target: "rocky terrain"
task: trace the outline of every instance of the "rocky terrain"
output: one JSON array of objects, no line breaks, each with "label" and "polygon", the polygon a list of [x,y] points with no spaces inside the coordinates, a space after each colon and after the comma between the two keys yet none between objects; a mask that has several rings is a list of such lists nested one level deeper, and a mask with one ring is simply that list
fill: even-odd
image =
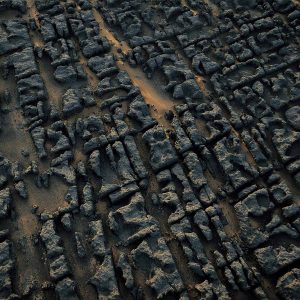
[{"label": "rocky terrain", "polygon": [[205,299],[209,300],[300,299],[300,3],[295,0],[0,0],[0,299],[67,300]]}]

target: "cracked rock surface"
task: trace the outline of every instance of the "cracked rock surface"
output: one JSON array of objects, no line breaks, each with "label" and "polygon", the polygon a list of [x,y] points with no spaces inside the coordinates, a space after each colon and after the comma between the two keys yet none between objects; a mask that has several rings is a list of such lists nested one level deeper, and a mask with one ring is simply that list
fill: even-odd
[{"label": "cracked rock surface", "polygon": [[138,300],[189,300],[230,300],[300,300],[300,2],[296,0],[39,0],[0,0],[0,299],[51,300]]}]

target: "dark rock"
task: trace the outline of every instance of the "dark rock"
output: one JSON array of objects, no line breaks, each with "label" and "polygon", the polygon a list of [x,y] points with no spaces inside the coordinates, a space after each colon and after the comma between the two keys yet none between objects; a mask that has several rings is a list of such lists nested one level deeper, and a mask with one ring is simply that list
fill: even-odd
[{"label": "dark rock", "polygon": [[97,77],[101,79],[105,77],[110,76],[118,72],[118,69],[112,55],[104,55],[106,56],[102,57],[97,56],[93,57],[88,60],[88,65],[95,74],[96,72]]},{"label": "dark rock", "polygon": [[[113,212],[110,212],[108,220],[110,228],[118,238],[121,242],[121,244],[125,246],[143,239],[147,236],[154,232],[158,230],[157,224],[151,216],[147,214],[144,208],[144,199],[140,193],[135,193],[130,199],[130,203],[120,208]],[[126,226],[126,231],[124,231],[124,226]]]},{"label": "dark rock", "polygon": [[283,182],[273,186],[270,190],[275,200],[278,204],[283,204],[289,202],[293,197],[287,185]]},{"label": "dark rock", "polygon": [[294,245],[290,245],[288,248],[281,246],[277,248],[274,248],[271,246],[266,247],[255,250],[254,253],[259,264],[264,271],[268,275],[277,273],[280,270],[292,264],[300,258],[300,251],[298,247]]},{"label": "dark rock", "polygon": [[0,233],[0,239],[2,240],[6,238],[7,238],[7,237],[9,234],[9,230],[7,229],[3,229],[5,230],[1,230]]},{"label": "dark rock", "polygon": [[27,9],[26,5],[26,1],[24,0],[3,0],[0,4],[0,11],[4,11],[6,10],[13,9],[17,10],[22,13],[25,13]]},{"label": "dark rock", "polygon": [[270,222],[265,226],[267,230],[267,231],[271,231],[272,230],[281,224],[282,221],[281,221],[280,217],[276,214],[274,214]]},{"label": "dark rock", "polygon": [[300,293],[300,269],[296,268],[293,268],[293,269],[282,276],[278,279],[276,287],[277,292],[282,298],[286,300],[290,300],[297,299]]},{"label": "dark rock", "polygon": [[299,234],[296,229],[295,229],[289,224],[283,224],[273,230],[270,234],[270,236],[273,236],[282,234],[290,237],[295,239],[299,237]]},{"label": "dark rock", "polygon": [[156,172],[171,165],[177,162],[178,159],[175,151],[166,137],[166,135],[162,127],[156,126],[144,132],[143,137],[144,141],[150,146],[150,163],[152,167]]},{"label": "dark rock", "polygon": [[122,271],[122,275],[125,281],[125,286],[129,289],[133,289],[134,287],[134,280],[131,266],[130,266],[128,258],[124,253],[121,253],[118,260],[117,265],[117,267],[121,269]]},{"label": "dark rock", "polygon": [[39,101],[43,101],[47,98],[46,97],[43,80],[42,79],[40,75],[36,74],[35,74],[25,78],[19,80],[17,83],[17,88],[19,95],[20,106],[24,106],[30,104],[35,104]]},{"label": "dark rock", "polygon": [[209,226],[210,224],[209,220],[204,210],[199,210],[194,216],[193,218],[194,222],[208,241],[212,240],[213,236],[212,232]]},{"label": "dark rock", "polygon": [[285,113],[285,115],[287,120],[294,129],[298,131],[300,130],[300,106],[296,106],[289,108]]},{"label": "dark rock", "polygon": [[282,211],[284,217],[287,218],[294,217],[294,216],[299,214],[300,212],[300,207],[296,204],[294,203],[290,205],[283,208]]},{"label": "dark rock", "polygon": [[[147,278],[146,285],[153,289],[157,295],[157,299],[162,299],[165,295],[169,294],[173,295],[179,292],[183,291],[183,284],[179,274],[175,266],[175,264],[171,254],[167,246],[162,238],[158,237],[156,241],[152,242],[148,240],[144,240],[143,242],[138,245],[136,249],[132,250],[130,255],[136,267],[142,270],[147,274]],[[165,266],[168,265],[168,272],[164,271],[163,266]]]},{"label": "dark rock", "polygon": [[84,41],[84,45],[82,49],[83,55],[88,58],[90,58],[101,54],[106,52],[110,49],[110,45],[106,39],[107,38],[101,37],[97,38],[93,37]]},{"label": "dark rock", "polygon": [[50,18],[43,18],[40,23],[41,25],[41,34],[43,38],[44,41],[47,42],[52,41],[57,39],[57,37],[54,26],[53,25]]},{"label": "dark rock", "polygon": [[33,142],[36,148],[39,158],[42,159],[47,157],[47,154],[45,148],[45,130],[44,128],[39,126],[35,128],[30,132],[33,140]]},{"label": "dark rock", "polygon": [[31,43],[26,24],[21,20],[15,19],[11,19],[13,20],[8,20],[3,22],[4,27],[5,25],[5,30],[1,28],[0,35],[0,55],[6,54],[12,51],[14,51],[21,48],[27,47],[32,44]]},{"label": "dark rock", "polygon": [[66,18],[64,14],[60,14],[53,17],[52,22],[56,29],[56,31],[60,37],[67,37],[69,34],[69,32]]},{"label": "dark rock", "polygon": [[201,148],[205,145],[206,141],[199,131],[196,126],[196,121],[192,114],[188,111],[185,111],[183,112],[182,123],[190,139],[195,146]]},{"label": "dark rock", "polygon": [[96,289],[98,294],[98,298],[99,300],[103,298],[104,297],[107,299],[113,299],[117,300],[121,299],[118,289],[117,283],[113,266],[112,259],[110,255],[106,255],[103,262],[102,263],[94,275],[89,281]]},{"label": "dark rock", "polygon": [[97,177],[101,178],[102,176],[101,168],[100,157],[100,151],[98,150],[94,150],[90,155],[89,160],[89,164],[91,169]]},{"label": "dark rock", "polygon": [[132,84],[131,80],[127,72],[125,71],[119,71],[118,73],[108,77],[103,78],[100,82],[97,87],[97,95],[101,96],[105,95],[105,94],[113,91],[124,90],[129,93],[133,92],[134,88]]},{"label": "dark rock", "polygon": [[244,272],[243,268],[240,262],[236,260],[230,264],[230,266],[237,279],[237,282],[238,284],[242,289],[246,291],[250,289],[250,287],[248,284],[247,279]]},{"label": "dark rock", "polygon": [[91,221],[89,224],[89,229],[92,237],[91,241],[91,245],[93,250],[93,254],[97,257],[101,259],[105,256],[106,252],[105,246],[105,242],[102,224],[102,222],[101,220],[97,220],[95,221]]},{"label": "dark rock", "polygon": [[101,187],[101,189],[99,193],[100,198],[101,197],[105,197],[111,193],[112,193],[120,189],[120,186],[117,184],[111,184],[103,183]]},{"label": "dark rock", "polygon": [[80,176],[81,176],[86,179],[87,178],[87,174],[85,164],[83,161],[79,161],[77,165],[77,168],[76,169]]},{"label": "dark rock", "polygon": [[20,52],[15,53],[10,56],[11,62],[14,68],[15,72],[15,76],[17,80],[25,78],[35,74],[38,74],[38,70],[33,51],[34,50],[30,47],[24,49]]},{"label": "dark rock", "polygon": [[55,281],[59,280],[66,276],[70,274],[70,271],[68,266],[67,261],[64,255],[60,255],[60,256],[52,260],[49,266],[50,266],[50,278]]},{"label": "dark rock", "polygon": [[145,167],[141,158],[136,144],[134,139],[131,135],[127,135],[124,140],[124,145],[127,151],[128,155],[129,158],[135,172],[141,180],[147,177],[148,173]]},{"label": "dark rock", "polygon": [[62,222],[63,227],[66,231],[71,232],[73,227],[72,223],[73,225],[72,217],[70,213],[67,213],[63,215],[61,219],[61,224]]},{"label": "dark rock", "polygon": [[70,207],[73,208],[74,208],[78,207],[79,199],[78,195],[77,186],[75,185],[69,187],[67,193],[65,195],[64,200],[68,202]]},{"label": "dark rock", "polygon": [[[213,253],[216,263],[219,268],[222,268],[226,266],[227,264],[227,263],[223,255],[217,250],[216,249]],[[226,273],[226,269],[225,268],[225,272]],[[226,277],[227,277],[226,274],[225,274]]]},{"label": "dark rock", "polygon": [[89,183],[88,183],[84,186],[83,191],[83,204],[81,204],[80,209],[84,216],[89,217],[93,215],[94,215],[95,209],[94,199],[93,192],[93,188],[91,184]]},{"label": "dark rock", "polygon": [[47,256],[50,258],[56,257],[62,254],[63,252],[63,248],[59,245],[61,245],[61,241],[60,237],[56,234],[55,229],[54,221],[52,220],[48,220],[43,224],[42,229],[40,233],[40,236],[42,240],[45,245],[47,253]]},{"label": "dark rock", "polygon": [[68,151],[65,151],[57,157],[52,160],[51,162],[51,166],[55,166],[65,164],[69,164],[70,161],[73,160],[74,156],[72,151],[66,150]]},{"label": "dark rock", "polygon": [[131,103],[130,102],[128,115],[133,119],[138,121],[142,125],[143,129],[146,129],[151,127],[157,124],[157,121],[152,118],[150,114],[149,109],[144,100],[142,96],[138,96]]},{"label": "dark rock", "polygon": [[204,54],[202,53],[203,54],[198,54],[193,57],[193,61],[192,63],[193,67],[198,74],[201,75],[202,75],[201,69],[203,70],[206,75],[208,75],[212,74],[220,69],[220,67],[217,63],[213,61]]},{"label": "dark rock", "polygon": [[241,233],[241,237],[246,243],[248,247],[252,248],[256,248],[260,245],[268,240],[268,236],[267,232],[262,231],[260,228],[255,228],[251,225],[248,214],[249,214],[249,211],[246,205],[242,203],[237,203],[234,207],[236,211],[237,219],[238,217]]},{"label": "dark rock", "polygon": [[24,181],[18,181],[14,186],[17,192],[20,196],[21,198],[26,199],[28,198],[28,192],[25,184]]},{"label": "dark rock", "polygon": [[12,202],[11,195],[9,188],[5,188],[0,191],[0,218],[2,219],[7,217],[9,213],[10,210],[11,200]]},{"label": "dark rock", "polygon": [[203,94],[200,89],[195,79],[189,79],[175,86],[173,94],[173,97],[176,99],[195,99],[199,100],[203,99]]},{"label": "dark rock", "polygon": [[250,214],[257,217],[262,216],[267,212],[273,209],[274,208],[274,204],[270,201],[268,191],[265,189],[261,189],[252,193],[243,200],[242,203],[245,204],[248,209],[249,214]]},{"label": "dark rock", "polygon": [[199,297],[202,299],[212,299],[215,297],[220,297],[225,300],[231,299],[230,298],[226,290],[224,290],[220,284],[216,283],[216,284],[211,283],[210,284],[208,280],[206,280],[201,283],[196,285],[196,288],[199,293]]},{"label": "dark rock", "polygon": [[258,172],[248,163],[246,158],[245,153],[242,152],[240,142],[238,138],[232,135],[227,138],[223,138],[222,140],[218,141],[214,147],[214,151],[223,169],[224,173],[228,176],[233,187],[237,189],[250,182],[256,177],[258,176]]},{"label": "dark rock", "polygon": [[156,176],[158,182],[162,184],[164,184],[168,183],[172,180],[172,176],[170,170],[166,169],[167,170],[160,171]]},{"label": "dark rock", "polygon": [[10,241],[6,240],[0,243],[0,265],[1,269],[0,278],[1,285],[0,294],[1,298],[6,299],[10,299],[9,295],[13,294],[12,293],[12,282],[11,275],[10,275],[14,267],[12,259],[12,255],[9,242]]},{"label": "dark rock", "polygon": [[180,121],[175,117],[174,117],[171,123],[173,128],[175,129],[175,133],[176,137],[175,146],[176,150],[180,153],[183,153],[191,149],[192,145],[191,141],[190,140],[187,136],[184,130],[181,126]]},{"label": "dark rock", "polygon": [[284,129],[275,129],[273,135],[272,140],[280,157],[284,163],[290,162],[290,161],[296,159],[294,158],[298,158],[297,153],[293,151],[291,147],[296,144],[300,141],[300,132],[292,131],[286,128]]},{"label": "dark rock", "polygon": [[193,187],[198,189],[202,187],[207,184],[207,181],[204,175],[202,166],[195,152],[189,152],[185,155],[184,160],[185,166],[187,167],[188,171],[189,171],[188,176],[191,181]]},{"label": "dark rock", "polygon": [[116,169],[119,176],[123,183],[130,183],[135,181],[136,177],[131,167],[131,165],[124,148],[123,144],[119,141],[116,141],[112,146],[113,149],[116,154],[115,157],[115,161],[117,157],[118,158],[116,162]]},{"label": "dark rock", "polygon": [[0,153],[0,187],[3,187],[8,181],[11,175],[12,170],[11,169],[11,162]]},{"label": "dark rock", "polygon": [[[136,183],[129,183],[129,184],[122,186],[118,189],[109,194],[110,202],[111,200],[112,204],[116,204],[125,198],[133,194],[138,191],[139,191],[139,188]],[[115,188],[113,185],[111,188]]]},{"label": "dark rock", "polygon": [[224,274],[226,278],[226,279],[233,290],[239,290],[239,288],[236,283],[235,281],[235,277],[234,277],[233,273],[230,268],[226,267],[225,266]]},{"label": "dark rock", "polygon": [[41,0],[35,0],[35,4],[38,10],[38,11],[42,11],[47,10],[51,8],[55,5],[59,4],[59,0],[45,0],[47,1]]},{"label": "dark rock", "polygon": [[52,170],[53,174],[61,177],[69,184],[72,185],[76,184],[76,175],[75,170],[72,166],[62,165],[57,165],[59,166],[51,167],[51,172]]},{"label": "dark rock", "polygon": [[62,100],[63,102],[63,112],[64,116],[68,117],[80,111],[86,106],[91,106],[96,104],[96,102],[90,90],[88,89],[69,89],[63,96]]},{"label": "dark rock", "polygon": [[75,282],[71,279],[67,277],[58,282],[55,288],[55,292],[56,292],[60,300],[77,300],[79,299],[76,293],[76,287]]},{"label": "dark rock", "polygon": [[69,65],[70,66],[58,66],[53,75],[54,75],[54,77],[59,83],[63,83],[75,81],[77,78],[77,73],[73,66]]},{"label": "dark rock", "polygon": [[13,164],[12,162],[11,169],[11,173],[14,179],[14,182],[17,182],[23,179],[23,170],[22,165],[18,162],[14,162]]}]

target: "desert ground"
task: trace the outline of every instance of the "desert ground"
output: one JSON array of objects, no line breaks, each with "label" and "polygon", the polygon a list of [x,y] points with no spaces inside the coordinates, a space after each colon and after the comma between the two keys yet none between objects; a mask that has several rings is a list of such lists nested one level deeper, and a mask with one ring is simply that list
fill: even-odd
[{"label": "desert ground", "polygon": [[0,299],[51,300],[136,300],[140,299],[187,300],[206,300],[300,299],[300,2],[294,0],[0,0]]}]

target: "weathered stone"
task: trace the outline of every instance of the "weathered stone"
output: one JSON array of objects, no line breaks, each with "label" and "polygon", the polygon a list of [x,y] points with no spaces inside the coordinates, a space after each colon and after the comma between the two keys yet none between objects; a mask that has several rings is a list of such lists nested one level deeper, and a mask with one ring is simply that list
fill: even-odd
[{"label": "weathered stone", "polygon": [[144,133],[143,138],[150,147],[150,163],[152,167],[156,172],[171,165],[177,162],[178,159],[175,151],[166,137],[166,135],[162,127],[157,126],[148,130]]},{"label": "weathered stone", "polygon": [[135,172],[138,176],[141,179],[146,178],[148,174],[148,173],[145,167],[141,158],[136,144],[134,139],[131,135],[127,135],[124,140],[124,145],[127,151],[128,155],[129,158]]},{"label": "weathered stone", "polygon": [[204,175],[202,166],[195,152],[189,152],[185,155],[184,160],[184,162],[189,171],[188,176],[191,181],[194,188],[200,188],[207,184],[207,181]]},{"label": "weathered stone", "polygon": [[76,175],[75,170],[72,166],[60,165],[59,166],[53,167],[51,167],[51,170],[55,176],[56,175],[62,177],[68,184],[72,185],[76,184]]},{"label": "weathered stone", "polygon": [[[140,193],[135,193],[130,199],[130,203],[120,208],[113,212],[109,212],[109,217],[108,219],[110,228],[118,238],[122,245],[128,245],[144,238],[154,232],[158,230],[157,224],[151,216],[146,213],[144,206],[144,199]],[[123,230],[126,225],[126,231]]]},{"label": "weathered stone", "polygon": [[300,116],[299,118],[300,112],[300,106],[294,106],[286,111],[285,114],[287,120],[290,124],[291,126],[295,128],[295,130],[299,131],[300,129]]},{"label": "weathered stone", "polygon": [[295,268],[285,274],[278,279],[276,287],[277,291],[277,292],[282,298],[286,300],[290,300],[297,299],[300,293],[300,269],[296,268]]},{"label": "weathered stone", "polygon": [[100,152],[99,150],[95,150],[90,154],[89,161],[90,166],[95,175],[101,178],[101,169],[100,156]]},{"label": "weathered stone", "polygon": [[56,234],[55,229],[54,221],[52,220],[48,220],[43,224],[42,229],[40,233],[40,236],[42,240],[45,245],[47,253],[47,256],[50,258],[56,257],[62,254],[63,254],[63,249],[60,245],[61,241],[60,237]]},{"label": "weathered stone", "polygon": [[94,215],[95,210],[94,197],[93,192],[93,188],[91,184],[89,183],[88,183],[84,186],[83,191],[83,199],[84,203],[80,206],[80,209],[84,216],[89,217],[93,215]]},{"label": "weathered stone", "polygon": [[54,77],[59,83],[63,83],[75,81],[77,79],[77,75],[76,71],[73,66],[58,66],[54,73]]},{"label": "weathered stone", "polygon": [[55,288],[55,292],[56,292],[60,300],[77,300],[79,299],[76,293],[76,289],[75,282],[71,279],[67,277],[62,280],[58,282]]},{"label": "weathered stone", "polygon": [[44,101],[46,98],[45,90],[43,81],[40,75],[39,74],[35,74],[28,77],[24,77],[26,78],[20,79],[17,83],[17,88],[19,95],[19,97],[20,105],[23,106],[31,104],[34,105],[39,101]]},{"label": "weathered stone", "polygon": [[5,26],[5,30],[1,27],[0,34],[0,55],[6,54],[12,51],[14,51],[21,48],[27,47],[32,44],[31,43],[26,24],[21,20],[16,19],[13,19],[2,22]]},{"label": "weathered stone", "polygon": [[17,192],[20,196],[21,198],[26,199],[28,198],[28,192],[25,184],[24,181],[20,181],[16,183],[15,184],[14,186]]},{"label": "weathered stone", "polygon": [[[131,251],[131,256],[137,268],[141,269],[148,274],[146,284],[153,289],[156,293],[158,299],[162,299],[165,295],[183,291],[183,284],[180,277],[178,272],[175,267],[173,259],[165,243],[162,238],[158,238],[156,242],[152,243],[145,240],[135,249]],[[162,268],[163,265],[168,265],[170,269],[166,273]]]},{"label": "weathered stone", "polygon": [[97,56],[93,57],[88,60],[88,65],[91,69],[92,71],[96,73],[97,77],[101,79],[107,76],[110,76],[118,72],[118,69],[112,55],[106,55],[102,57]]},{"label": "weathered stone", "polygon": [[2,219],[7,217],[9,213],[10,210],[11,200],[12,202],[11,195],[9,188],[6,188],[0,191],[0,218]]},{"label": "weathered stone", "polygon": [[103,262],[97,270],[93,277],[89,280],[92,285],[96,288],[98,295],[98,299],[101,300],[104,298],[110,300],[117,300],[121,299],[118,289],[117,283],[113,266],[111,255],[107,254],[109,255],[106,255]]},{"label": "weathered stone", "polygon": [[151,127],[157,124],[157,121],[152,118],[150,114],[149,109],[144,100],[142,96],[138,96],[131,103],[130,102],[128,115],[133,119],[137,120],[142,125],[143,129],[146,129]]},{"label": "weathered stone", "polygon": [[211,240],[212,240],[213,236],[212,232],[209,226],[209,220],[205,212],[206,211],[200,210],[194,215],[193,219],[195,223],[200,230],[208,241]]},{"label": "weathered stone", "polygon": [[242,202],[247,206],[249,214],[254,216],[257,217],[262,216],[267,212],[273,209],[274,208],[274,204],[270,201],[268,191],[265,189],[261,189],[252,193],[243,200]]},{"label": "weathered stone", "polygon": [[97,220],[95,221],[91,221],[89,224],[89,228],[92,236],[91,245],[93,250],[93,254],[101,259],[105,256],[106,252],[105,247],[105,243],[103,229],[101,220]]},{"label": "weathered stone", "polygon": [[125,281],[125,286],[129,289],[133,289],[134,287],[134,280],[133,276],[132,269],[129,263],[128,258],[124,253],[121,253],[119,257],[117,265],[122,271],[122,275]]},{"label": "weathered stone", "polygon": [[290,205],[283,208],[282,211],[283,211],[283,215],[285,218],[289,218],[299,214],[300,212],[300,207],[296,204],[294,203]]},{"label": "weathered stone", "polygon": [[266,247],[255,250],[254,253],[259,264],[267,275],[278,273],[276,272],[290,265],[296,261],[300,258],[300,249],[294,245],[290,245],[288,249],[283,246],[276,248],[274,248],[271,246]]},{"label": "weathered stone", "polygon": [[109,194],[110,201],[111,199],[112,204],[116,204],[125,198],[133,194],[138,191],[139,191],[139,188],[136,183],[128,183],[130,184],[126,184],[117,189],[116,190],[114,185],[110,186],[113,190],[114,191]]},{"label": "weathered stone", "polygon": [[45,149],[45,131],[43,127],[36,127],[31,131],[31,135],[35,146],[39,157],[41,159],[48,157]]},{"label": "weathered stone", "polygon": [[90,90],[88,89],[69,89],[63,96],[62,100],[63,102],[63,115],[67,117],[72,115],[80,111],[86,106],[91,106],[96,104],[96,102],[92,95]]},{"label": "weathered stone", "polygon": [[113,151],[114,149],[115,156],[113,164],[114,165],[116,166],[116,170],[121,181],[125,184],[134,182],[136,180],[136,176],[134,172],[131,167],[131,165],[126,153],[123,145],[120,141],[116,141],[112,146]]},{"label": "weathered stone", "polygon": [[66,259],[64,255],[60,255],[60,256],[54,259],[50,264],[50,276],[52,280],[56,281],[61,279],[66,276],[70,274],[70,272]]},{"label": "weathered stone", "polygon": [[10,56],[11,62],[14,68],[15,72],[15,76],[17,80],[28,77],[30,76],[38,73],[38,70],[33,51],[34,50],[30,47],[24,49],[20,52],[15,53]]},{"label": "weathered stone", "polygon": [[61,224],[62,222],[63,227],[66,231],[71,232],[72,230],[73,224],[72,217],[70,213],[67,213],[63,215],[61,219]]}]

